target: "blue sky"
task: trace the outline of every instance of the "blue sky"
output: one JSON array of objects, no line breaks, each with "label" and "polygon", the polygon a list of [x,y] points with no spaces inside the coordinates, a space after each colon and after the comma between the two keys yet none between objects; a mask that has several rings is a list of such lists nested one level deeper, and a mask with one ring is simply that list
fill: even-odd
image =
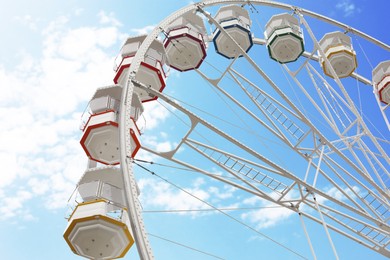
[{"label": "blue sky", "polygon": [[[79,143],[81,136],[79,129],[81,115],[96,88],[111,84],[114,75],[113,68],[114,59],[127,36],[148,32],[163,19],[174,11],[191,3],[187,0],[147,1],[83,1],[15,0],[10,2],[0,1],[0,30],[2,37],[0,52],[0,117],[2,121],[0,128],[0,164],[2,168],[0,183],[0,245],[1,259],[19,260],[26,259],[80,259],[70,251],[62,236],[66,225],[67,201],[86,165],[86,158]],[[145,213],[144,218],[156,259],[213,259],[207,256],[157,238],[162,237],[228,259],[299,259],[296,255],[270,240],[215,212],[163,213]],[[258,207],[257,211],[241,210],[228,213],[307,258],[312,258],[297,215],[232,188],[208,179],[201,175],[164,167],[145,165],[156,173],[190,191],[198,197],[222,208],[239,207],[243,208]],[[369,34],[388,44],[390,40],[388,29],[388,4],[386,0],[329,0],[321,1],[297,0],[293,1],[282,1],[328,16]],[[163,181],[136,167],[136,174],[142,194],[141,199],[144,210],[206,209],[205,205]],[[184,134],[186,128],[175,124],[175,117],[156,103],[146,105],[145,120],[140,126],[146,128],[143,143],[160,151],[171,150]],[[167,94],[174,95],[179,99],[200,101],[192,104],[205,104],[204,109],[220,113],[224,112],[223,107],[215,107],[213,103],[215,96],[207,86],[200,86],[194,73],[181,74],[172,70],[166,88]],[[384,259],[386,258],[337,234],[331,233],[341,259]],[[333,256],[322,227],[314,223],[306,222],[319,258],[330,260]],[[390,58],[389,53],[367,47],[365,42],[360,42],[369,57],[368,61],[363,59],[359,66],[359,73],[371,78],[370,61],[374,66],[380,61]],[[363,107],[388,140],[389,135],[373,101],[371,90],[363,87]],[[269,148],[271,154],[280,153],[275,159],[285,167],[305,170],[306,165],[295,165],[283,159],[284,151],[270,139],[264,141],[265,151]],[[211,42],[207,53],[211,62],[226,62],[212,53],[214,49]],[[142,151],[138,158],[168,164]],[[135,245],[124,259],[138,259]],[[316,30],[319,35],[329,29],[319,26]],[[202,166],[218,174],[218,170],[206,164]],[[206,97],[197,89],[211,93]],[[267,17],[269,11],[258,8]],[[188,160],[197,164],[195,157]],[[260,63],[272,62],[258,59]],[[180,156],[187,156],[185,150]],[[257,21],[264,24],[265,19]],[[234,116],[226,118],[234,120]]]}]

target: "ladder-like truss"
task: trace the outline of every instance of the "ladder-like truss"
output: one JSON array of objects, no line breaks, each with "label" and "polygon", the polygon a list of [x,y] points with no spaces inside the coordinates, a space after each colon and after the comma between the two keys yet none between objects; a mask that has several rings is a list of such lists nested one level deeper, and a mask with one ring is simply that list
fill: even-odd
[{"label": "ladder-like truss", "polygon": [[[251,69],[268,87],[264,88],[234,67],[238,59],[233,59],[218,79],[209,78],[205,72],[197,70],[200,77],[226,99],[237,106],[246,114],[307,163],[307,172],[301,175],[286,169],[264,154],[225,132],[194,113],[175,100],[135,80],[134,76],[151,41],[159,35],[173,20],[187,12],[197,10],[227,37],[234,41],[226,31],[204,8],[211,5],[249,2],[220,0],[218,1],[207,1],[184,8],[166,19],[146,38],[131,64],[128,84],[124,89],[125,97],[122,101],[122,107],[126,107],[126,112],[121,115],[122,123],[129,119],[132,87],[141,88],[187,116],[191,122],[188,132],[172,152],[160,153],[147,147],[141,147],[145,150],[255,195],[293,211],[357,242],[383,255],[390,257],[390,159],[384,145],[389,145],[373,135],[341,82],[336,76],[334,84],[330,84],[312,64],[312,60],[316,60],[315,51],[324,54],[304,16],[310,16],[338,26],[370,41],[385,49],[390,50],[388,46],[358,31],[325,17],[289,5],[266,1],[255,0],[251,2],[293,11],[298,16],[315,44],[313,52],[302,55],[307,59],[297,71],[291,71],[287,65],[281,65],[286,74],[311,104],[326,128],[320,128],[309,118],[307,113],[288,96],[245,51],[241,49],[242,55]],[[221,176],[217,176],[175,157],[180,148],[184,146],[234,176],[234,180]],[[125,184],[129,193],[131,201],[137,201],[135,180],[131,174],[131,161],[125,156],[130,148],[129,138],[126,134],[126,124],[122,124],[121,129],[121,151],[121,163],[127,180]],[[240,152],[235,154],[198,139],[192,135],[200,126],[219,136],[225,141],[235,146]],[[148,259],[149,247],[142,225],[134,228],[136,241],[140,241],[142,259]],[[226,79],[235,90],[246,97],[245,101],[237,98],[222,85]],[[298,78],[302,75],[311,80],[312,92],[307,91],[307,86]],[[139,204],[129,205],[131,214],[139,215]],[[353,73],[352,77],[366,84],[371,82],[359,75]],[[342,195],[336,197],[329,195],[329,188]],[[243,153],[254,159],[247,159],[237,155]],[[254,43],[263,43],[262,39],[254,39]],[[137,223],[137,217],[132,216],[133,221]]]}]

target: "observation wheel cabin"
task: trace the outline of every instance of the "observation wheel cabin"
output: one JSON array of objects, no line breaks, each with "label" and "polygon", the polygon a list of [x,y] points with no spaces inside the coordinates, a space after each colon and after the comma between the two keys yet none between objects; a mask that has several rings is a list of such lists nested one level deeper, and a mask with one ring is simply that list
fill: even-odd
[{"label": "observation wheel cabin", "polygon": [[304,51],[304,46],[303,33],[299,25],[298,19],[288,13],[284,13],[272,16],[266,25],[266,29],[264,33],[266,41],[266,45],[269,53],[270,58],[280,63],[286,63],[296,61],[301,55]]},{"label": "observation wheel cabin", "polygon": [[[137,238],[137,247],[148,249],[147,236],[143,224],[138,196],[139,191],[132,169],[135,157],[141,147],[141,132],[137,124],[144,111],[144,103],[156,100],[158,95],[164,103],[188,117],[190,121],[189,130],[175,149],[169,152],[161,152],[144,146],[144,150],[180,164],[181,160],[174,158],[181,145],[185,145],[191,161],[202,164],[193,159],[191,152],[197,152],[235,176],[239,174],[249,178],[239,178],[237,183],[226,179],[225,183],[255,194],[262,191],[259,187],[269,190],[272,203],[274,194],[280,193],[279,204],[295,212],[301,202],[316,208],[333,222],[355,232],[356,236],[344,233],[355,240],[362,238],[375,245],[375,250],[387,256],[390,251],[383,244],[343,223],[350,212],[360,216],[355,220],[379,236],[389,231],[383,227],[371,228],[374,219],[368,216],[352,198],[343,212],[343,201],[327,194],[327,189],[314,185],[320,172],[331,185],[344,193],[345,182],[338,170],[343,169],[342,173],[349,174],[339,162],[344,163],[357,185],[348,185],[349,191],[355,192],[354,186],[366,193],[364,183],[360,181],[360,176],[375,188],[373,179],[347,157],[354,154],[357,163],[363,157],[361,166],[378,166],[374,173],[387,171],[382,150],[373,140],[377,152],[364,157],[361,149],[355,154],[354,147],[344,142],[348,155],[334,144],[334,137],[338,135],[340,143],[355,137],[349,134],[356,128],[370,138],[374,138],[350,102],[345,102],[337,92],[348,79],[341,81],[337,79],[351,76],[368,84],[366,79],[354,72],[357,67],[356,53],[352,45],[351,38],[341,31],[326,33],[319,42],[304,18],[302,9],[290,6],[295,14],[285,13],[273,15],[265,25],[264,39],[254,37],[251,30],[252,20],[256,21],[251,1],[203,1],[187,9],[181,9],[158,26],[149,34],[127,38],[120,51],[115,68],[114,85],[97,88],[83,115],[81,145],[88,158],[87,169],[79,181],[70,201],[72,205],[64,235],[67,244],[75,254],[90,259],[114,259],[124,257]],[[220,124],[211,117],[191,112],[197,108],[171,95],[159,95],[166,87],[167,71],[169,67],[181,72],[192,71],[197,73],[222,96],[222,101],[231,109],[236,108],[232,104],[240,108],[235,116],[247,120],[250,127],[258,123],[276,138],[291,148],[291,158],[302,157],[304,163],[310,162],[304,181],[276,163],[270,152],[265,151],[266,157],[251,146],[251,137]],[[390,59],[378,64],[372,72],[372,84],[380,107],[388,108],[390,104]],[[304,111],[306,105],[294,106],[302,95],[295,95],[295,99],[279,85],[274,67],[280,67],[288,73],[284,83],[289,82],[293,90],[299,87],[316,110],[312,113]],[[191,138],[197,134],[201,136],[203,129],[221,138],[221,149]],[[217,117],[224,107],[217,102],[208,104],[208,100],[202,100],[215,118],[227,123],[230,117]],[[319,194],[340,211],[340,219],[316,200],[313,194]],[[216,71],[199,69],[207,57],[208,45],[212,40],[217,54],[210,53],[206,63]],[[295,206],[289,196],[295,188],[302,190]],[[322,115],[313,122],[325,121],[324,135],[312,121],[313,117]],[[262,161],[265,166],[237,156],[241,153]],[[269,66],[261,67],[256,58],[265,54]],[[307,74],[316,88],[318,97],[310,92]],[[254,44],[265,45],[267,49],[253,48],[252,52],[263,51],[246,55]],[[313,184],[309,183],[312,166],[317,166]],[[132,88],[127,84],[131,78],[143,84]],[[367,190],[374,199],[366,205],[369,210],[376,195],[383,195],[382,190],[377,194]],[[306,48],[315,48],[305,53],[303,28],[307,33]],[[186,95],[191,101],[197,97],[191,95],[195,89],[187,89]],[[238,147],[236,156],[228,152],[234,145]],[[326,176],[341,176],[338,184]],[[259,1],[254,4],[273,5],[272,1]],[[131,64],[140,65],[137,71],[130,71]],[[208,19],[212,27],[206,29],[204,19]],[[308,210],[304,216],[317,220]],[[229,92],[237,86],[244,92]],[[230,162],[240,166],[240,170],[229,166]],[[378,207],[371,212],[377,215],[382,208]],[[189,169],[197,169],[188,163],[182,162]],[[280,174],[287,184],[277,181]],[[328,157],[326,148],[336,158]],[[325,229],[331,226],[322,219]],[[353,30],[342,25],[340,30]],[[286,4],[278,4],[285,11]],[[328,77],[321,77],[321,69]],[[300,67],[295,72],[289,67]],[[303,53],[307,60],[299,59]],[[379,214],[384,217],[389,210]],[[364,203],[368,202],[365,198],[359,198]],[[139,248],[139,256],[143,259],[142,252]],[[119,124],[124,132],[119,133]],[[381,152],[380,159],[374,157]],[[243,55],[245,59],[235,60]]]},{"label": "observation wheel cabin", "polygon": [[[97,89],[89,103],[88,116],[87,122],[82,125],[83,134],[80,143],[87,156],[92,160],[107,165],[115,165],[119,164],[119,131],[118,126],[120,102],[122,90],[122,87],[118,85],[114,85]],[[137,126],[136,122],[138,118],[143,111],[143,107],[137,95],[134,95],[133,99],[134,101],[132,106],[133,112],[130,128],[133,146],[131,156],[134,157],[140,147],[140,132]]]},{"label": "observation wheel cabin", "polygon": [[[248,52],[253,45],[252,34],[250,30],[251,22],[249,15],[247,10],[242,7],[235,5],[229,5],[220,8],[214,18],[234,40],[245,52]],[[213,34],[213,40],[216,52],[225,57],[229,59],[232,59],[236,57],[242,56],[241,52],[236,45],[228,36],[223,33],[217,28]]]},{"label": "observation wheel cabin", "polygon": [[[135,79],[156,90],[162,92],[166,85],[166,74],[163,67],[164,67],[166,58],[165,50],[163,45],[159,40],[155,39],[146,53],[144,59],[139,68],[138,72],[136,74]],[[128,78],[128,70],[133,59],[137,51],[147,36],[146,34],[141,36],[131,37],[127,39],[122,48],[120,54],[121,61],[119,65],[116,69],[116,73],[114,79],[114,84],[125,85]],[[146,91],[136,88],[134,90],[138,95],[141,101],[144,102],[152,101],[158,98],[154,96],[150,96]]]},{"label": "observation wheel cabin", "polygon": [[167,29],[167,37],[164,42],[164,47],[166,51],[168,63],[173,68],[181,72],[199,68],[206,56],[207,44],[204,39],[207,34],[202,18],[194,13],[190,12],[176,19]]},{"label": "observation wheel cabin", "polygon": [[328,33],[323,36],[323,38],[319,42],[320,47],[323,51],[325,56],[320,55],[320,63],[322,67],[325,74],[330,77],[334,78],[333,74],[325,59],[327,59],[338,77],[343,78],[350,76],[354,71],[357,67],[356,53],[353,49],[350,37],[339,31]]},{"label": "observation wheel cabin", "polygon": [[76,189],[77,195],[75,199],[79,201],[75,207],[68,220],[68,224],[64,233],[64,237],[69,246],[74,253],[90,259],[111,259],[123,257],[134,243],[134,241],[130,226],[130,222],[127,211],[124,205],[124,196],[121,169],[110,166],[88,169],[81,178]]},{"label": "observation wheel cabin", "polygon": [[379,63],[377,66],[373,71],[372,74],[373,85],[379,96],[380,101],[386,104],[390,104],[390,60]]}]

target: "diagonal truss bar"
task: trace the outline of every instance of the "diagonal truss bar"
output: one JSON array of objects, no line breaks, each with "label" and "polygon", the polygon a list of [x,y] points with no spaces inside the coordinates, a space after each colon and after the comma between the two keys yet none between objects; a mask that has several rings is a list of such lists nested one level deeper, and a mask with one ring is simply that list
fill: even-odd
[{"label": "diagonal truss bar", "polygon": [[[359,127],[359,120],[357,116],[353,122],[349,121],[349,126],[342,129],[338,129],[336,124],[333,119],[331,123],[328,121],[326,116],[322,116],[335,131],[339,137],[339,140],[345,144],[345,148],[352,154],[356,161],[364,171],[368,174],[371,172],[375,174],[377,179],[381,185],[382,189],[386,190],[390,187],[384,183],[382,178],[377,174],[377,170],[374,165],[379,165],[384,174],[388,179],[390,176],[389,172],[378,159],[377,157],[384,158],[382,159],[387,160],[382,153],[376,154],[368,148],[367,144],[361,139],[366,136],[366,131]],[[314,85],[319,89],[317,85],[311,72],[314,72],[320,79],[324,84],[331,95],[333,94],[337,96],[337,99],[345,105],[348,109],[352,109],[343,99],[326,81],[314,68],[314,67],[308,64],[308,71]],[[328,112],[331,108],[329,103],[323,102],[323,105]],[[348,134],[354,126],[357,133],[352,133],[352,135],[348,135]],[[364,159],[370,169],[370,171],[366,169],[362,159]],[[363,153],[363,157],[357,155],[356,151],[360,151]],[[331,118],[333,118],[329,111],[328,116]],[[353,144],[355,143],[359,144],[356,146]],[[366,149],[362,149],[363,145]]]},{"label": "diagonal truss bar", "polygon": [[[259,119],[253,112],[248,109],[236,99],[226,91],[218,85],[218,83],[222,78],[215,80],[209,78],[203,73],[199,70],[197,70],[197,71],[201,77],[207,81],[214,87],[219,91],[226,96],[237,105],[242,109],[249,115],[263,126],[268,130],[274,135],[286,142],[289,142],[285,135],[276,127],[269,126],[267,123],[262,120]],[[227,68],[226,73],[228,70]]]},{"label": "diagonal truss bar", "polygon": [[[285,131],[290,134],[290,136],[299,141],[302,137],[306,136],[309,130],[305,130],[300,127],[296,122],[289,118],[296,118],[298,121],[303,119],[281,103],[251,82],[239,73],[236,70],[232,69],[230,74],[234,80],[240,87],[244,92],[267,118],[270,123],[279,131],[281,132],[281,130],[274,122],[274,121],[284,128]],[[246,88],[237,78],[238,77],[245,81],[248,85]],[[281,134],[286,138],[288,137],[284,134]]]},{"label": "diagonal truss bar", "polygon": [[[219,134],[248,152],[264,162],[274,168],[281,171],[285,177],[293,180],[298,186],[307,187],[306,183],[303,183],[293,175],[289,173],[279,166],[273,163],[266,158],[251,151],[246,149],[245,145],[235,141],[227,135],[217,129],[206,123],[206,127]],[[180,10],[160,24],[160,27],[165,27],[167,24],[186,12],[198,8],[198,10],[203,11],[201,7],[221,4],[234,3],[238,3],[245,4],[246,1],[215,0],[214,0],[209,0],[194,5],[185,9]],[[306,14],[347,29],[379,45],[385,49],[390,49],[388,45],[382,43],[358,31],[347,26],[337,22],[331,19],[318,15],[305,10],[299,9],[300,13]],[[141,47],[141,51],[137,53],[133,63],[129,70],[131,76],[132,71],[137,71],[139,65],[143,58],[141,58],[146,50],[146,48],[157,35],[159,30],[156,28],[147,38],[144,43]],[[261,4],[280,8],[290,10],[298,10],[290,5],[276,3],[271,1],[267,1],[253,0],[252,2],[257,4]],[[335,149],[332,143],[324,139],[320,132],[314,130],[312,134],[313,139],[320,138],[321,142],[325,140],[325,144],[333,149]],[[321,146],[314,142],[314,147],[304,148],[297,149],[297,151],[304,151],[304,149],[307,149],[313,153],[311,154],[315,154],[317,149]],[[189,113],[184,112],[190,117],[192,121],[200,122],[205,126],[205,122],[201,120],[197,117]],[[375,222],[378,226],[382,222],[375,219],[371,222]],[[387,198],[386,193],[379,191],[383,197]],[[166,99],[167,103],[171,102],[171,105],[175,106],[173,101]],[[136,82],[129,80],[127,85],[131,85]],[[158,97],[158,92],[154,93],[152,89],[149,91]],[[248,191],[254,194],[256,193],[252,189],[248,189]],[[348,205],[344,205],[342,206],[348,209],[352,208]],[[382,254],[388,255],[388,251],[383,251]],[[284,98],[287,98],[280,92],[279,94]],[[359,211],[357,211],[361,213],[358,215],[364,215],[366,214]],[[299,111],[298,116],[304,116]],[[310,136],[306,133],[303,138]],[[334,152],[341,156],[336,149]],[[356,241],[360,241],[355,238],[351,238]],[[302,193],[301,188],[299,191],[301,195]],[[385,222],[385,227],[388,228],[387,224]],[[219,25],[214,21],[213,21],[215,25]],[[263,73],[258,73],[264,77]],[[125,90],[123,94],[128,94]],[[173,156],[174,152],[169,155]],[[292,106],[294,111],[296,111],[294,107]],[[268,111],[269,110],[264,109],[263,111]],[[321,194],[320,190],[317,194]],[[246,56],[247,60],[250,57]],[[272,84],[271,85],[276,87],[276,85]],[[292,186],[291,187],[287,190],[291,190]],[[386,155],[382,153],[383,156],[387,156]],[[122,161],[125,160],[124,156]],[[305,198],[306,195],[301,197]],[[121,154],[127,154],[126,152]],[[368,215],[367,218],[371,218]],[[126,138],[129,139],[128,135]],[[145,86],[140,86],[147,88]],[[289,104],[290,106],[293,104]],[[185,110],[181,110],[182,112]],[[123,133],[126,131],[122,131]]]},{"label": "diagonal truss bar", "polygon": [[[390,237],[388,232],[380,228],[374,226],[356,218],[352,217],[348,214],[342,213],[324,204],[330,202],[342,205],[342,201],[336,201],[332,196],[326,195],[326,199],[322,193],[321,199],[326,201],[324,203],[316,202],[307,195],[314,194],[320,194],[316,189],[306,184],[305,186],[294,181],[289,187],[274,177],[270,175],[265,174],[260,171],[255,169],[255,166],[269,171],[269,168],[263,166],[235,156],[193,140],[187,140],[186,143],[193,149],[225,170],[230,173],[235,172],[248,177],[258,184],[266,188],[270,191],[270,195],[266,197],[261,197],[290,209],[292,208],[298,208],[301,202],[317,210],[329,220],[366,240],[371,244],[374,244],[376,248],[387,248]],[[298,184],[301,194],[300,198],[291,199],[296,196],[296,189],[291,188]],[[350,236],[349,234],[332,227],[332,229],[344,235]],[[329,222],[319,219],[316,220],[323,224]],[[307,211],[306,214],[312,214],[303,207],[300,211]],[[296,203],[293,207],[291,203]],[[367,243],[366,246],[371,247]],[[318,209],[316,205],[318,203]],[[346,208],[342,206],[341,208]]]},{"label": "diagonal truss bar", "polygon": [[[234,156],[227,153],[211,147],[191,139],[187,139],[185,142],[189,147],[208,158],[218,165],[223,168],[230,173],[236,176],[236,173],[244,176],[268,189],[270,191],[278,196],[285,195],[286,192],[288,192],[288,186],[281,182],[264,173],[266,171],[275,174],[282,175],[284,174],[266,166],[257,164],[255,165],[247,160],[240,158]],[[256,168],[262,169],[260,171]]]},{"label": "diagonal truss bar", "polygon": [[[269,171],[274,174],[284,174],[264,165],[260,165],[203,144],[194,140],[186,139],[184,143],[230,173],[235,172],[247,177],[252,180],[254,184],[260,185],[269,190],[269,194],[263,191],[257,193],[254,189],[245,187],[220,176],[208,173],[194,166],[171,157],[170,153],[160,153],[146,147],[141,148],[147,151],[165,158],[186,167],[243,190],[291,210],[298,213],[298,207],[302,215],[321,224],[325,224],[329,228],[360,243],[361,244],[380,253],[389,256],[390,252],[387,248],[390,240],[389,233],[382,229],[367,223],[366,221],[373,223],[368,219],[365,221],[352,217],[350,213],[346,214],[333,209],[336,207],[329,207],[325,203],[335,202],[341,209],[345,209],[349,206],[343,205],[343,201],[338,201],[330,195],[325,194],[306,184],[299,183],[295,181],[289,186],[278,180],[276,177],[262,173],[258,168]],[[302,205],[305,205],[315,209],[315,201],[307,195],[318,194],[324,203],[317,202],[319,209],[326,219],[326,222],[314,216],[312,212]],[[356,237],[349,234],[353,233],[364,240],[361,240]],[[298,198],[296,194],[297,189],[299,191]],[[340,229],[345,228],[349,233]],[[337,224],[340,228],[333,226]]]},{"label": "diagonal truss bar", "polygon": [[[386,256],[390,256],[390,252],[388,248],[390,239],[389,233],[381,229],[366,223],[349,215],[340,212],[331,207],[325,205],[326,199],[324,203],[318,203],[321,212],[329,222],[329,220],[335,222],[332,224],[326,221],[325,226],[373,250]],[[325,224],[322,220],[312,215],[306,207],[302,207],[303,204],[315,210],[314,201],[309,199],[312,192],[295,182],[289,187],[283,190],[282,198],[284,197],[293,190],[299,190],[300,198],[294,199],[289,198],[276,200],[271,198],[271,196],[264,196],[264,193],[257,193],[250,189],[226,179],[221,176],[209,173],[199,168],[179,160],[167,155],[167,153],[161,153],[147,147],[142,147],[142,149],[181,165],[187,168],[205,175],[237,188],[241,189],[254,195],[270,201],[302,215],[320,224]],[[361,240],[347,232],[340,229],[343,228],[361,237],[364,240]],[[333,224],[341,226],[338,228]],[[185,143],[190,143],[193,141],[189,141]]]},{"label": "diagonal truss bar", "polygon": [[166,102],[178,110],[182,112],[192,119],[190,120],[194,122],[200,123],[207,128],[241,149],[266,164],[269,169],[273,169],[273,172],[291,180],[301,185],[306,189],[312,191],[317,194],[323,197],[360,216],[367,219],[371,222],[375,223],[376,225],[381,226],[388,228],[388,224],[382,221],[372,217],[366,213],[349,205],[345,203],[335,199],[331,196],[320,190],[315,188],[308,184],[304,182],[293,174],[277,164],[271,161],[267,158],[248,147],[204,120],[185,108],[162,93],[150,88],[135,80],[133,80],[134,85],[143,89],[158,97]]},{"label": "diagonal truss bar", "polygon": [[[309,25],[301,13],[300,18],[303,25],[304,25],[313,41],[315,45],[315,47],[320,53],[322,57],[325,57],[325,62],[329,68],[335,80],[335,81],[347,102],[348,103],[352,113],[355,115],[360,127],[361,127],[365,134],[370,140],[378,151],[383,157],[386,162],[390,165],[390,159],[378,141],[373,135],[360,115],[359,112],[354,103],[348,94],[341,81],[337,76],[330,63],[323,51],[319,45],[318,42]],[[390,196],[386,196],[388,200]]]},{"label": "diagonal truss bar", "polygon": [[[227,37],[233,42],[236,43],[236,47],[241,51],[241,55],[245,57],[248,62],[249,62],[259,75],[261,75],[268,83],[287,104],[301,117],[303,122],[311,128],[314,133],[320,137],[320,141],[327,145],[346,163],[351,167],[368,182],[373,186],[378,193],[388,200],[389,196],[388,192],[380,187],[363,171],[353,162],[345,155],[336,149],[325,137],[304,115],[287,97],[281,90],[262,70],[251,58],[234,40],[226,31],[226,30],[213,19],[210,14],[209,14],[201,9],[200,10],[206,17],[211,22]],[[359,122],[364,129],[368,133],[366,133],[375,145],[379,152],[384,156],[387,156],[383,149],[378,142],[372,135],[362,120],[359,120]],[[357,111],[348,95],[347,100],[356,116]],[[389,163],[390,159],[387,157],[384,159]],[[343,94],[346,95],[345,91],[343,88]]]},{"label": "diagonal truss bar", "polygon": [[[312,142],[313,148],[309,149],[301,147],[296,147],[301,143],[299,142],[294,146],[289,142],[284,142],[290,145],[291,148],[295,149],[303,156],[307,159],[317,154],[317,152],[322,144],[316,140],[321,140],[321,137],[310,131],[307,131],[304,137],[312,136]],[[272,111],[286,109],[277,102],[262,91],[258,90],[260,91],[256,92],[257,96],[263,97],[262,100],[267,99],[267,104],[274,104]],[[243,104],[236,100],[225,91],[217,84],[211,84],[215,87],[242,108],[242,109],[247,110]],[[378,215],[374,209],[370,205],[370,203],[363,199],[361,201],[367,208],[371,210],[377,219],[386,220],[382,217],[382,213]],[[327,180],[333,184],[341,193],[348,197],[344,190],[340,188],[339,189],[338,185],[321,170],[321,174],[323,174]],[[379,199],[376,194],[368,189],[368,188],[355,178],[355,180],[361,188]],[[260,89],[252,83],[247,80],[241,75],[235,71],[234,72],[236,75],[243,78],[247,82],[255,89]],[[336,149],[340,152],[340,148],[332,149],[332,147],[326,146],[332,153],[335,153]],[[262,121],[258,118],[252,113],[251,115],[259,121],[261,121],[263,125],[268,125]],[[282,135],[279,136],[281,140],[286,140],[287,137],[282,138],[283,133],[281,131],[277,131]],[[350,187],[346,181],[339,175],[338,176],[342,181],[342,182]],[[365,211],[360,207],[358,203],[351,199],[352,202],[362,210]],[[389,207],[386,202],[383,202],[385,208]],[[345,174],[350,175],[349,171],[344,171]],[[331,164],[336,162],[332,161],[332,163],[327,163],[331,168]],[[370,183],[376,185],[370,178]],[[355,191],[352,188],[349,189],[353,192]],[[203,74],[203,78],[208,79]],[[243,88],[242,83],[239,87]],[[336,173],[336,169],[332,171]],[[289,114],[289,119],[292,116]],[[270,129],[271,125],[267,128]],[[351,162],[350,165],[354,163]],[[358,198],[363,198],[359,196]],[[288,116],[284,116],[285,118]],[[311,161],[308,162],[312,163]],[[280,107],[280,109],[277,108]]]},{"label": "diagonal truss bar", "polygon": [[[274,178],[270,175],[265,174],[259,170],[255,170],[254,167],[261,169],[270,173],[271,174],[275,174],[292,179],[291,176],[286,176],[286,172],[280,172],[272,168],[252,162],[234,155],[194,140],[189,139],[184,142],[193,149],[219,166],[230,172],[235,172],[246,176],[272,191],[271,197],[275,198],[276,200],[280,200],[280,197],[284,197],[285,195],[287,185]],[[299,183],[304,186],[306,190],[310,190],[335,203],[340,203],[340,201],[335,199],[311,185],[299,181],[293,180],[297,183]],[[367,216],[366,211],[360,207],[358,203],[355,203],[356,208],[353,208],[343,202],[340,206],[346,207],[358,214],[362,211],[363,216]],[[339,191],[344,195],[346,199],[349,199],[354,202],[354,201],[343,189],[339,188]],[[275,189],[278,187],[282,188],[279,190]],[[338,187],[336,183],[332,183],[337,187]],[[383,207],[387,204],[382,203]],[[376,219],[370,217],[371,220]],[[377,199],[371,197],[371,199]],[[352,186],[350,189],[353,190]]]}]

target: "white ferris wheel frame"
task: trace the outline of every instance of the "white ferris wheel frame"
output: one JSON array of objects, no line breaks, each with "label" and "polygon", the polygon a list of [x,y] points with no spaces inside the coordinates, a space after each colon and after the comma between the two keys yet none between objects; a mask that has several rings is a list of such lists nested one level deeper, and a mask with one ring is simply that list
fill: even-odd
[{"label": "white ferris wheel frame", "polygon": [[[132,159],[126,156],[131,150],[131,138],[129,134],[132,96],[135,87],[139,87],[167,102],[190,117],[192,122],[200,122],[255,156],[261,156],[249,148],[244,146],[233,138],[215,128],[207,122],[174,102],[170,102],[169,98],[163,94],[147,87],[134,79],[146,52],[154,39],[168,27],[174,20],[188,12],[199,11],[222,32],[234,42],[234,39],[202,8],[216,5],[235,4],[250,4],[266,6],[293,11],[300,17],[300,21],[308,30],[312,34],[309,26],[304,18],[306,15],[336,26],[363,38],[390,52],[390,46],[366,34],[337,21],[316,13],[290,5],[271,1],[254,0],[248,1],[226,0],[210,0],[193,4],[179,10],[169,16],[160,23],[154,29],[146,38],[137,52],[130,66],[127,83],[123,87],[119,124],[120,140],[120,162],[123,173],[123,177],[127,207],[131,221],[132,230],[140,258],[145,260],[154,259],[143,222],[140,205],[138,201],[137,187],[132,168]],[[390,256],[390,251],[375,244],[371,247],[355,237],[334,228],[326,224],[322,216],[326,211],[321,210],[314,196],[314,204],[309,205],[320,213],[322,221],[315,220],[309,215],[295,209],[299,214],[318,222],[324,225],[325,230],[332,229],[382,254]],[[375,232],[382,232],[389,237],[390,227],[387,222],[371,216],[345,204],[342,206],[380,226],[385,225],[383,229],[365,223],[351,217],[349,219],[360,223]],[[315,182],[312,186],[276,165],[274,167],[294,181],[295,185],[303,188],[310,189],[313,196],[317,194],[331,200],[330,196],[315,188]],[[354,105],[352,100],[346,100],[356,114],[360,125],[390,165],[390,160],[368,128],[360,117]],[[279,89],[241,48],[242,54],[271,85]],[[383,191],[380,195],[374,198],[388,206],[389,192]],[[367,85],[371,85],[371,81],[355,73],[351,77],[353,77]],[[325,140],[327,139],[308,122],[304,122],[313,127],[310,131],[320,139]],[[259,190],[251,190],[241,186],[242,189],[264,198],[266,195]],[[324,147],[319,144],[317,148],[321,158],[324,153]],[[305,52],[303,55],[312,59],[318,59],[315,55]],[[255,38],[253,44],[265,44],[264,40]],[[285,207],[287,205],[282,202],[282,196],[275,203]],[[328,212],[336,211],[329,207],[322,205],[320,206]],[[201,145],[194,141],[188,140],[187,144],[195,146]],[[342,84],[336,75],[335,80],[344,92]],[[384,113],[384,109],[380,109],[383,115],[389,128],[389,123]],[[232,185],[237,185],[221,178],[219,180]],[[157,153],[147,148],[143,148],[150,152]],[[332,147],[333,143],[329,142],[327,146]],[[197,169],[196,170],[207,175],[204,171]],[[322,48],[318,48],[321,54],[323,55]],[[303,121],[304,115],[298,115]],[[187,167],[193,167],[176,161]],[[339,211],[333,214],[344,214]],[[242,157],[236,159],[245,161]],[[366,181],[372,182],[369,177]],[[208,149],[215,149],[210,147],[204,147]],[[370,184],[376,186],[376,182]],[[295,107],[291,102],[290,106]],[[338,150],[333,146],[334,151]],[[274,163],[268,161],[270,165]],[[267,161],[266,157],[262,159]]]}]

